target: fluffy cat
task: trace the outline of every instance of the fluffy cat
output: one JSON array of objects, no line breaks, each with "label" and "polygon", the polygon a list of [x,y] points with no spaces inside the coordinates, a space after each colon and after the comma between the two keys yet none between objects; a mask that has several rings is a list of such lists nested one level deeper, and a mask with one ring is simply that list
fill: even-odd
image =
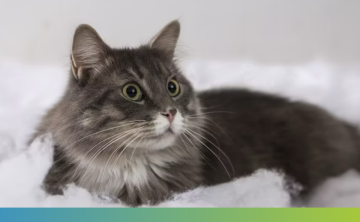
[{"label": "fluffy cat", "polygon": [[301,102],[293,102],[281,97],[240,89],[216,90],[196,93],[189,82],[177,67],[174,57],[174,53],[180,30],[179,21],[173,21],[163,28],[148,44],[135,48],[114,49],[109,47],[100,37],[94,29],[87,25],[78,26],[74,36],[71,57],[72,69],[67,91],[61,99],[43,118],[34,137],[46,133],[51,133],[55,142],[54,163],[44,182],[44,187],[50,194],[61,194],[63,187],[70,183],[74,183],[92,192],[106,194],[119,199],[131,206],[142,204],[155,204],[167,198],[174,192],[180,192],[202,185],[212,185],[226,182],[234,178],[249,174],[260,168],[280,170],[304,187],[304,192],[309,191],[330,176],[335,176],[351,168],[359,168],[359,158],[360,140],[356,129],[317,107]]}]

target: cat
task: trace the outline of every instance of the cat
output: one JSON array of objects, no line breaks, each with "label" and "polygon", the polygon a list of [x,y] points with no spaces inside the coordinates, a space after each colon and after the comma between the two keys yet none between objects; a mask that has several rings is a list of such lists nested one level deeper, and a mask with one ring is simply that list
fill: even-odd
[{"label": "cat", "polygon": [[227,182],[235,178],[248,175],[261,168],[278,170],[284,173],[290,178],[303,186],[303,192],[307,193],[327,178],[338,175],[349,169],[359,169],[360,138],[356,128],[334,117],[319,107],[302,102],[294,102],[282,97],[244,89],[225,89],[195,92],[189,81],[181,72],[176,64],[175,51],[180,32],[180,23],[175,20],[164,27],[148,44],[135,48],[110,48],[93,28],[87,25],[79,25],[74,35],[71,56],[71,75],[66,92],[57,104],[46,113],[32,138],[51,132],[54,142],[54,162],[44,181],[44,189],[51,194],[62,194],[64,187],[71,182],[94,193],[105,194],[118,199],[130,206],[137,206],[141,204],[156,204],[168,198],[173,194],[195,188],[201,185],[209,186]]}]

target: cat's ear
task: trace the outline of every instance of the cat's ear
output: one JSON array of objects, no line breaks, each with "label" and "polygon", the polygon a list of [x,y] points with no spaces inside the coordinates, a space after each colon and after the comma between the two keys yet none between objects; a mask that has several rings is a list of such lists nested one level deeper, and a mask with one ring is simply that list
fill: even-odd
[{"label": "cat's ear", "polygon": [[96,75],[99,66],[105,61],[106,55],[110,50],[110,49],[103,41],[97,32],[91,26],[87,25],[80,25],[76,30],[74,35],[72,49],[71,57],[72,67],[72,71],[75,78],[79,80],[83,80],[88,78],[92,75]]},{"label": "cat's ear", "polygon": [[175,50],[180,33],[180,24],[176,19],[168,24],[156,35],[151,39],[150,44],[149,42],[150,47],[158,49],[164,52],[168,57],[173,58]]}]

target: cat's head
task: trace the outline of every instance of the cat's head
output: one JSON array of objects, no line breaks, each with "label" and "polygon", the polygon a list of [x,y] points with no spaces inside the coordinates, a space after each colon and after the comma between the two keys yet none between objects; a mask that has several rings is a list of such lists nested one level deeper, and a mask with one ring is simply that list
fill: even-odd
[{"label": "cat's head", "polygon": [[117,49],[109,47],[92,27],[83,24],[77,28],[74,37],[71,57],[72,69],[72,75],[68,91],[64,99],[69,111],[60,115],[70,115],[65,121],[69,121],[68,125],[72,124],[78,126],[66,131],[78,140],[93,133],[91,137],[100,140],[108,139],[104,143],[113,141],[117,146],[126,146],[130,148],[161,149],[174,145],[191,121],[199,112],[199,105],[192,86],[175,64],[174,54],[180,32],[180,25],[178,21],[173,21],[163,28],[148,44],[135,48],[123,48]]}]

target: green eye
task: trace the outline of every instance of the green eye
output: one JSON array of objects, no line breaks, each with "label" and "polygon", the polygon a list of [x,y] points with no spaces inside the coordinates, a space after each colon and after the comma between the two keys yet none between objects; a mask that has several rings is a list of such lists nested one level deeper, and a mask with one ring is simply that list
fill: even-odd
[{"label": "green eye", "polygon": [[168,86],[168,91],[169,93],[172,97],[177,96],[180,92],[180,87],[178,83],[178,82],[173,79],[169,81]]},{"label": "green eye", "polygon": [[125,85],[122,91],[124,96],[128,99],[133,101],[137,101],[141,99],[142,97],[142,93],[140,89],[136,84],[131,83],[126,85]]}]

